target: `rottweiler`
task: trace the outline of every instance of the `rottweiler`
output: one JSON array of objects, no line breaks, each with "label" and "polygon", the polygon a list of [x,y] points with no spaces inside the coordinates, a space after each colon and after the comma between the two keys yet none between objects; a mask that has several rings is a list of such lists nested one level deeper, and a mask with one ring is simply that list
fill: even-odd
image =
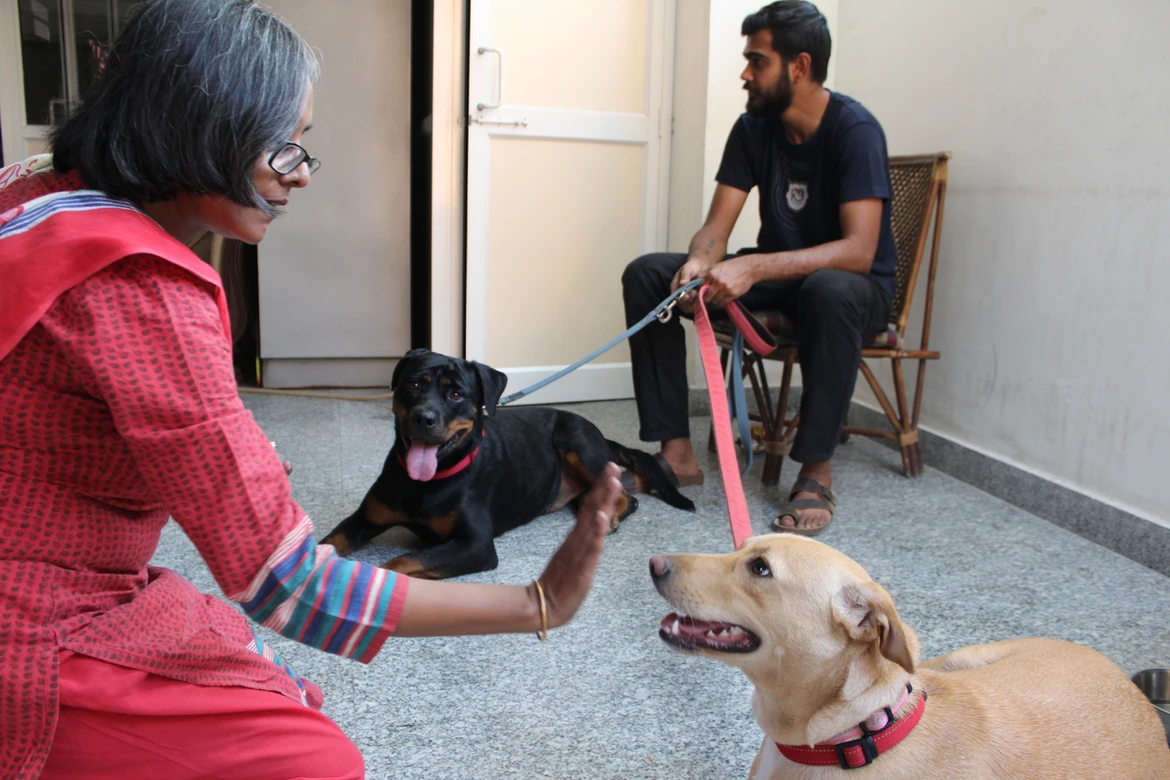
[{"label": "rottweiler", "polygon": [[641,477],[644,491],[678,508],[694,511],[694,504],[679,492],[655,456],[607,440],[596,426],[578,414],[540,407],[496,408],[508,380],[505,374],[483,364],[418,349],[410,351],[395,367],[391,385],[397,436],[380,475],[358,508],[323,539],[344,556],[359,549],[392,526],[405,526],[430,546],[384,563],[382,567],[418,578],[441,579],[494,569],[498,564],[494,538],[547,513],[559,510],[585,493],[610,460],[623,467],[623,490],[610,532],[636,509],[635,476]]}]

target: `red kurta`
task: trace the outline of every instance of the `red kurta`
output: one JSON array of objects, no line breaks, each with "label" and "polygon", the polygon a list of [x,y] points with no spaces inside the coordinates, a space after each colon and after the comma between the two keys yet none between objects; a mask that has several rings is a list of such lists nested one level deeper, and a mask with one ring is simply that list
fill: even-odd
[{"label": "red kurta", "polygon": [[76,193],[83,185],[76,177],[41,172],[0,190],[0,777],[35,777],[47,754],[57,712],[58,651],[65,650],[181,681],[273,691],[320,707],[320,691],[292,674],[253,634],[244,615],[220,599],[200,594],[189,582],[169,570],[148,566],[169,515],[175,519],[198,549],[222,589],[254,618],[308,644],[368,661],[393,629],[405,598],[407,578],[335,557],[332,546],[315,547],[310,521],[292,497],[278,457],[236,393],[222,292],[214,272],[141,212],[97,193]]}]

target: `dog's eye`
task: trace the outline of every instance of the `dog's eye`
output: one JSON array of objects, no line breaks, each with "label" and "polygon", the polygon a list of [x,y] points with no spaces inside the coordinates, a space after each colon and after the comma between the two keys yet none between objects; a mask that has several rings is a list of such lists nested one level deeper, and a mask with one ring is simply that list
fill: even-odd
[{"label": "dog's eye", "polygon": [[772,573],[766,560],[762,557],[755,557],[749,562],[748,567],[751,572],[758,577],[767,578],[771,577]]},{"label": "dog's eye", "polygon": [[413,391],[416,391],[420,389],[420,383],[417,381],[410,381],[408,384],[408,388]]},{"label": "dog's eye", "polygon": [[462,392],[458,390],[452,390],[448,395],[449,399],[453,401],[458,401],[462,400],[464,396]]}]

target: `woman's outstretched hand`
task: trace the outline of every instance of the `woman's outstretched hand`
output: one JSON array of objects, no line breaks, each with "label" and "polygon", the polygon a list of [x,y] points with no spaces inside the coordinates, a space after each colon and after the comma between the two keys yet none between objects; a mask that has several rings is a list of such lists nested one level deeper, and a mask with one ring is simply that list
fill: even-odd
[{"label": "woman's outstretched hand", "polygon": [[[506,585],[418,580],[411,580],[402,612],[395,631],[396,636],[443,636],[500,633],[538,632],[542,628],[538,593],[535,585]],[[539,580],[545,596],[548,628],[561,627],[574,616],[589,592],[621,493],[619,468],[611,462],[580,502],[576,524],[551,558]]]},{"label": "woman's outstretched hand", "polygon": [[[576,524],[549,562],[544,572],[539,579],[547,602],[549,628],[559,627],[569,622],[585,599],[592,585],[595,573],[607,536],[610,532],[610,521],[617,509],[618,500],[622,493],[619,468],[611,462],[580,502]],[[535,586],[529,586],[535,599]]]}]

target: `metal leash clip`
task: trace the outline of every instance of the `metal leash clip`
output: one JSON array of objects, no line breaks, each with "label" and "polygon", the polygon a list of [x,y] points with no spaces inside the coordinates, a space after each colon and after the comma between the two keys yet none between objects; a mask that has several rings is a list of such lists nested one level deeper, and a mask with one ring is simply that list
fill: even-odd
[{"label": "metal leash clip", "polygon": [[689,282],[687,284],[675,291],[665,304],[663,309],[655,315],[659,322],[666,324],[672,319],[673,313],[672,311],[675,307],[688,293],[701,286],[704,278],[700,277]]},{"label": "metal leash clip", "polygon": [[663,310],[656,315],[657,318],[660,323],[665,324],[671,320],[672,316],[672,310],[678,303],[682,296],[675,298],[669,302]]}]

